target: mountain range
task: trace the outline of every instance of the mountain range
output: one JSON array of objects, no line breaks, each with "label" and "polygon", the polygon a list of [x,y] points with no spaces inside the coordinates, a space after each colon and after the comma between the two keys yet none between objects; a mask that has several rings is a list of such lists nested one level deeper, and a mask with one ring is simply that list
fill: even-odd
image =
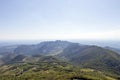
[{"label": "mountain range", "polygon": [[[14,47],[10,47],[9,50],[5,52],[3,50],[3,55],[1,51],[2,58],[1,56],[0,60],[0,64],[2,67],[6,65],[13,65],[12,67],[16,64],[22,64],[44,63],[51,63],[58,64],[59,62],[59,66],[63,66],[65,64],[73,66],[78,66],[76,67],[94,70],[99,72],[99,71],[106,75],[110,75],[108,76],[113,77],[116,79],[118,79],[120,74],[120,56],[118,52],[112,49],[107,47],[108,48],[101,47],[94,45],[84,45],[82,44],[65,41],[62,41],[58,40],[56,41],[50,41],[42,42],[38,44],[34,45],[19,45]],[[34,68],[36,68],[35,66]]]}]

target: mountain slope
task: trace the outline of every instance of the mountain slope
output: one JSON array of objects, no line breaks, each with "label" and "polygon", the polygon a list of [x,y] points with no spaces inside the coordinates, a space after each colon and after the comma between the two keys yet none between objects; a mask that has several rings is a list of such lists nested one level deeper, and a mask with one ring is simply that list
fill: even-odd
[{"label": "mountain slope", "polygon": [[0,46],[0,55],[5,55],[6,54],[13,53],[14,49],[17,48],[17,45],[12,45],[10,46]]},{"label": "mountain slope", "polygon": [[113,48],[108,46],[104,48],[117,52],[119,55],[120,53],[120,49],[116,48]]},{"label": "mountain slope", "polygon": [[67,59],[68,61],[73,63],[74,64],[84,67],[96,69],[104,71],[104,70],[107,71],[115,72],[116,74],[120,74],[120,55],[119,55],[116,53],[107,49],[102,48],[97,46],[80,46],[77,44],[75,45],[73,45],[66,48],[63,52],[63,53],[60,54],[59,57]]},{"label": "mountain slope", "polygon": [[[13,62],[8,64],[8,63],[1,66],[0,67],[0,79],[3,80],[77,80],[75,79],[82,80],[115,80],[117,77],[109,75],[105,75],[107,74],[101,72],[97,70],[86,68],[80,68],[73,66],[72,65],[65,62],[60,61],[53,57],[49,56],[43,56],[39,55],[38,57],[38,55],[30,56],[18,55],[12,59],[11,60],[10,62]],[[28,61],[31,60],[33,61]]]},{"label": "mountain slope", "polygon": [[19,63],[17,64],[22,63],[34,63],[47,62],[59,62],[61,61],[52,56],[48,56],[36,55],[29,56],[21,54],[10,54],[8,55],[7,55],[3,57],[0,59],[2,63],[1,62],[2,65],[11,64],[16,64]]},{"label": "mountain slope", "polygon": [[65,41],[48,41],[46,42],[41,42],[40,44],[34,45],[22,45],[18,47],[14,50],[14,53],[19,54],[33,55],[35,54],[46,55],[56,55],[62,52],[64,48],[65,48],[70,44],[72,43]]}]

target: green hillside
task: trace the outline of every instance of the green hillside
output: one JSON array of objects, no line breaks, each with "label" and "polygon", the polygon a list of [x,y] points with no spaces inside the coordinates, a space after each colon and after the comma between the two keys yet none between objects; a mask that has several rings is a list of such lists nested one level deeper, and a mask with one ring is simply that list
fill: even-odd
[{"label": "green hillside", "polygon": [[102,47],[92,46],[82,46],[82,47],[77,44],[75,46],[75,44],[73,45],[68,47],[57,57],[61,57],[61,59],[65,58],[64,59],[69,61],[70,62],[71,62],[76,65],[83,67],[90,68],[103,71],[107,71],[111,73],[120,74],[120,55],[114,52],[107,49],[101,48]]},{"label": "green hillside", "polygon": [[[20,59],[16,64],[16,62],[14,63],[2,65],[0,68],[0,80],[72,80],[76,79],[89,80],[115,80],[116,77],[114,76],[106,75],[106,74],[96,70],[88,68],[81,68],[73,66],[71,64],[64,62],[62,62],[54,58],[49,56],[50,57],[43,57],[42,55],[42,59],[40,61],[32,62],[27,62],[21,61],[20,63]],[[35,56],[34,59],[36,59]],[[39,58],[41,58],[40,56]]]}]

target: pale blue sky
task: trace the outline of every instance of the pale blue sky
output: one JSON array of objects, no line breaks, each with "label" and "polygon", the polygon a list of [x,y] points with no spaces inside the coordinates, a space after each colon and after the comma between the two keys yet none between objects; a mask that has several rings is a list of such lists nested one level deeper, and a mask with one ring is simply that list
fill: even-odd
[{"label": "pale blue sky", "polygon": [[0,40],[26,40],[51,39],[92,39],[97,40],[95,39],[104,40],[120,40],[120,0],[0,0]]}]

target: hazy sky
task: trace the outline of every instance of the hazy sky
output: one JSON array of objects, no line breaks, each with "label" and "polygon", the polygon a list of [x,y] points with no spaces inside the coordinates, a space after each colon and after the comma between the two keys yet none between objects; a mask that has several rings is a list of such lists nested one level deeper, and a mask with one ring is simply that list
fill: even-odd
[{"label": "hazy sky", "polygon": [[32,39],[30,40],[41,39],[92,39],[97,40],[95,39],[104,40],[120,40],[120,0],[0,0],[0,40],[27,40]]}]

